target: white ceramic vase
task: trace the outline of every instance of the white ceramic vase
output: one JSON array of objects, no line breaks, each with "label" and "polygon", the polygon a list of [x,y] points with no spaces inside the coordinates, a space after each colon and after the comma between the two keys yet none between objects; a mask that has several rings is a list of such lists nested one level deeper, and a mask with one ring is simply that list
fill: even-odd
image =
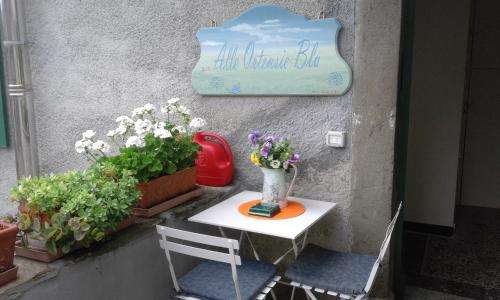
[{"label": "white ceramic vase", "polygon": [[262,202],[273,202],[279,204],[280,208],[285,208],[288,204],[287,198],[293,186],[297,173],[297,168],[293,165],[295,172],[294,176],[289,186],[287,185],[285,173],[286,175],[285,169],[275,169],[261,168],[264,175],[263,184],[262,198]]}]

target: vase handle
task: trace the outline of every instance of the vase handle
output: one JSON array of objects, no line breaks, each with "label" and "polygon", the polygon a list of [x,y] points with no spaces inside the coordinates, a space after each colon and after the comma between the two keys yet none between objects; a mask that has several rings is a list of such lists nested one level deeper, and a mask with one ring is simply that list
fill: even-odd
[{"label": "vase handle", "polygon": [[289,164],[293,167],[294,171],[294,175],[287,192],[285,197],[285,201],[287,201],[290,194],[296,178],[297,177],[298,169],[294,164]]}]

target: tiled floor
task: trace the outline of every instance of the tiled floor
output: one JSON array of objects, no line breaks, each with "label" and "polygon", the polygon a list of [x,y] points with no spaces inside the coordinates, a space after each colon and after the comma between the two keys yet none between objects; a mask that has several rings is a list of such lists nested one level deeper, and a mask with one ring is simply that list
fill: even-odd
[{"label": "tiled floor", "polygon": [[458,208],[456,214],[456,229],[453,236],[448,237],[429,235],[413,232],[404,232],[404,264],[409,285],[415,286],[431,290],[444,292],[474,299],[500,299],[500,209],[489,209],[463,206]]},{"label": "tiled floor", "polygon": [[443,293],[425,289],[411,286],[406,286],[405,291],[405,300],[473,300],[470,298],[466,298],[450,294]]}]

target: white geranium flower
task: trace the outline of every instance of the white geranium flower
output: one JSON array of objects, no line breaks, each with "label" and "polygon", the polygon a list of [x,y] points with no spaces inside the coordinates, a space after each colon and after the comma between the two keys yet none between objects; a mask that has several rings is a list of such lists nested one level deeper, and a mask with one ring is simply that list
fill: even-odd
[{"label": "white geranium flower", "polygon": [[139,108],[135,108],[132,112],[132,116],[134,117],[138,116],[142,117],[145,113],[144,107],[137,107]]},{"label": "white geranium flower", "polygon": [[109,152],[110,148],[109,144],[101,140],[98,140],[92,144],[92,149],[96,151],[101,151],[105,153]]},{"label": "white geranium flower", "polygon": [[281,164],[279,160],[272,160],[270,164],[272,168],[276,169],[280,167],[280,163]]},{"label": "white geranium flower", "polygon": [[130,127],[134,125],[134,120],[127,116],[119,116],[115,121],[121,125],[119,126]]},{"label": "white geranium flower", "polygon": [[122,135],[126,134],[128,130],[128,128],[124,126],[120,125],[116,130],[115,128],[115,134]]},{"label": "white geranium flower", "polygon": [[82,153],[86,152],[86,150],[84,146],[83,147],[83,142],[84,141],[80,140],[76,142],[75,143],[75,148],[76,152],[81,154]]},{"label": "white geranium flower", "polygon": [[161,108],[161,112],[165,114],[167,114],[171,113],[175,111],[175,106],[169,104],[169,105],[164,106]]},{"label": "white geranium flower", "polygon": [[186,131],[185,127],[181,126],[176,126],[173,128],[181,133],[186,133]]},{"label": "white geranium flower", "polygon": [[117,133],[116,130],[109,130],[107,134],[107,137],[113,138]]},{"label": "white geranium flower", "polygon": [[168,138],[172,137],[172,134],[167,129],[163,128],[156,128],[153,133],[155,137],[164,138]]},{"label": "white geranium flower", "polygon": [[170,99],[166,102],[170,105],[175,105],[180,99],[176,97]]},{"label": "white geranium flower", "polygon": [[146,134],[152,130],[153,125],[151,121],[147,119],[140,119],[136,121],[134,127],[137,134],[141,136]]},{"label": "white geranium flower", "polygon": [[85,130],[87,131],[83,132],[82,136],[84,137],[82,138],[89,139],[90,139],[95,136],[96,132],[92,130]]},{"label": "white geranium flower", "polygon": [[158,122],[154,124],[154,126],[153,133],[155,137],[164,138],[169,138],[172,136],[171,132],[166,129],[165,130],[166,123],[164,122]]},{"label": "white geranium flower", "polygon": [[205,126],[206,124],[205,120],[201,118],[196,117],[191,120],[189,126],[195,128],[199,128]]},{"label": "white geranium flower", "polygon": [[128,138],[125,144],[126,147],[128,148],[133,146],[140,147],[144,147],[145,145],[145,141],[141,138],[138,136],[132,136]]},{"label": "white geranium flower", "polygon": [[78,153],[83,153],[88,152],[88,150],[92,148],[93,143],[91,140],[83,138],[75,143],[75,149],[77,152]]},{"label": "white geranium flower", "polygon": [[177,109],[179,113],[186,115],[189,115],[190,113],[190,111],[186,106],[180,105]]},{"label": "white geranium flower", "polygon": [[152,113],[152,112],[156,111],[156,108],[153,104],[149,103],[148,103],[143,106],[144,111],[148,113]]}]

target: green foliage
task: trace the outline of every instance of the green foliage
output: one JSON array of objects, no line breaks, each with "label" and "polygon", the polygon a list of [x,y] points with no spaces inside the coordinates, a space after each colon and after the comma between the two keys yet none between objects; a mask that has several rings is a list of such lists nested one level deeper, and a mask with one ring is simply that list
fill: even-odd
[{"label": "green foliage", "polygon": [[197,153],[201,148],[198,144],[192,141],[192,135],[184,134],[175,129],[173,124],[167,124],[166,127],[172,134],[171,138],[165,139],[156,137],[152,134],[147,134],[144,139],[145,143],[145,147],[121,147],[119,155],[111,157],[102,157],[99,162],[114,166],[119,171],[130,170],[140,183],[146,182],[164,175],[169,175],[188,167],[194,166]]},{"label": "green foliage", "polygon": [[[137,181],[129,171],[119,171],[112,166],[104,164],[97,164],[85,171],[74,171],[61,174],[35,178],[27,178],[20,181],[19,185],[12,190],[11,197],[18,202],[26,201],[30,212],[19,215],[18,227],[24,235],[28,234],[33,238],[45,240],[47,249],[54,255],[59,248],[66,253],[78,242],[84,246],[88,246],[92,242],[102,240],[109,231],[115,228],[118,223],[129,216],[130,208],[135,206],[139,197],[139,193],[136,189]],[[42,220],[41,212],[50,217],[50,220]]]}]

